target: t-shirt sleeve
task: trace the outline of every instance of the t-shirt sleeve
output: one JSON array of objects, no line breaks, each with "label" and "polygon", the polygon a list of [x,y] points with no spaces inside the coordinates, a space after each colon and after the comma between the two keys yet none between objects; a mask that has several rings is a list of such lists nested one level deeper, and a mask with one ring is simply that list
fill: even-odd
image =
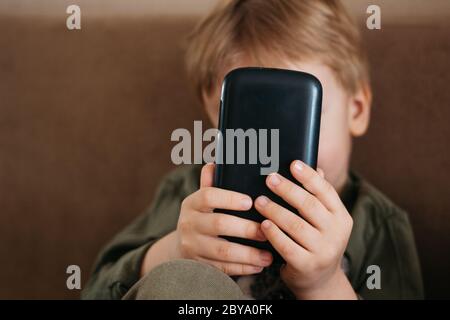
[{"label": "t-shirt sleeve", "polygon": [[178,181],[170,176],[164,179],[156,193],[153,204],[149,207],[134,221],[127,227],[113,238],[113,239],[101,252],[95,263],[93,273],[82,293],[82,299],[119,299],[139,280],[141,264],[147,250],[152,244],[165,235],[176,229],[176,226],[182,201],[187,195],[183,188],[183,181]]}]

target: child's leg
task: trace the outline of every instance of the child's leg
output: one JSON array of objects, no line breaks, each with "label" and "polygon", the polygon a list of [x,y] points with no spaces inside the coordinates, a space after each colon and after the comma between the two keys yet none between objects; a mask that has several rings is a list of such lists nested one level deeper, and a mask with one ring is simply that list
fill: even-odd
[{"label": "child's leg", "polygon": [[161,300],[206,299],[216,300],[225,299],[245,299],[244,295],[237,284],[229,276],[217,269],[207,264],[192,260],[175,260],[160,265],[151,271],[131,288],[123,298],[127,300],[134,299],[138,300],[153,299]]}]

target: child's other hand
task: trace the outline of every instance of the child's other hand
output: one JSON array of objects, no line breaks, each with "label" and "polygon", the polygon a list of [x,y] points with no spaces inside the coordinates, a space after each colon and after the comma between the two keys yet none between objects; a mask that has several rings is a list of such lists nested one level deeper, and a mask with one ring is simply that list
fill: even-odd
[{"label": "child's other hand", "polygon": [[341,260],[349,239],[353,224],[352,219],[335,190],[319,173],[300,161],[294,161],[290,168],[293,176],[303,185],[304,189],[278,174],[272,174],[267,177],[266,182],[269,188],[293,207],[297,209],[300,216],[288,210],[263,196],[256,199],[255,208],[268,219],[262,222],[261,228],[266,237],[285,260],[287,264],[282,267],[281,272],[282,279],[293,292],[298,299],[355,299],[356,295],[341,268]]},{"label": "child's other hand", "polygon": [[208,164],[202,167],[200,189],[186,198],[182,203],[176,232],[176,257],[195,259],[213,265],[229,275],[244,275],[258,273],[266,266],[271,265],[272,257],[269,252],[231,242],[219,237],[219,235],[231,236],[262,241],[266,240],[259,223],[227,214],[213,213],[214,208],[227,209],[243,211],[252,208],[252,199],[247,195],[227,190],[212,187],[214,170],[214,164]]}]

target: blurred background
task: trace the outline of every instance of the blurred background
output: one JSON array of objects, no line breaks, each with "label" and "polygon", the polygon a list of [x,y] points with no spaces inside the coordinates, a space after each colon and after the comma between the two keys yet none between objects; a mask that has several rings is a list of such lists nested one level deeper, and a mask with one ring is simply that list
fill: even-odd
[{"label": "blurred background", "polygon": [[[200,17],[217,2],[204,0],[0,0],[0,299],[79,298],[79,291],[66,289],[66,266],[74,264],[81,266],[83,285],[87,280],[95,257],[102,246],[151,202],[157,182],[172,168],[170,134],[176,128],[192,128],[194,119],[207,120],[186,83],[183,61],[185,37]],[[371,127],[368,134],[354,143],[353,167],[409,212],[416,236],[428,298],[450,298],[450,152],[449,148],[450,126],[450,0],[354,0],[344,2],[360,24],[369,53],[375,97]],[[382,30],[365,29],[366,10],[369,4],[379,4],[382,14]],[[81,7],[81,30],[66,29],[66,7],[75,3]]]}]

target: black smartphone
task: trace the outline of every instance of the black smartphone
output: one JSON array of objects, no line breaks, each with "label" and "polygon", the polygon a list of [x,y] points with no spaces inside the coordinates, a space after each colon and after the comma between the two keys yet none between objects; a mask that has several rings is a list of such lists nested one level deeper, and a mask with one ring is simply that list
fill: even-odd
[{"label": "black smartphone", "polygon": [[[291,174],[289,168],[292,161],[298,159],[316,169],[322,102],[322,87],[320,81],[311,74],[289,70],[269,68],[250,67],[234,69],[225,76],[222,87],[219,121],[219,133],[216,152],[216,165],[214,183],[215,187],[236,191],[249,195],[254,201],[259,195],[264,195],[293,212],[298,212],[279,197],[270,191],[264,182],[268,173],[276,172],[298,184]],[[223,236],[228,240],[271,251],[275,260],[281,260],[280,256],[269,243],[233,237]],[[265,218],[253,207],[247,211],[234,211],[217,208],[214,212],[221,212],[260,222]]]}]

